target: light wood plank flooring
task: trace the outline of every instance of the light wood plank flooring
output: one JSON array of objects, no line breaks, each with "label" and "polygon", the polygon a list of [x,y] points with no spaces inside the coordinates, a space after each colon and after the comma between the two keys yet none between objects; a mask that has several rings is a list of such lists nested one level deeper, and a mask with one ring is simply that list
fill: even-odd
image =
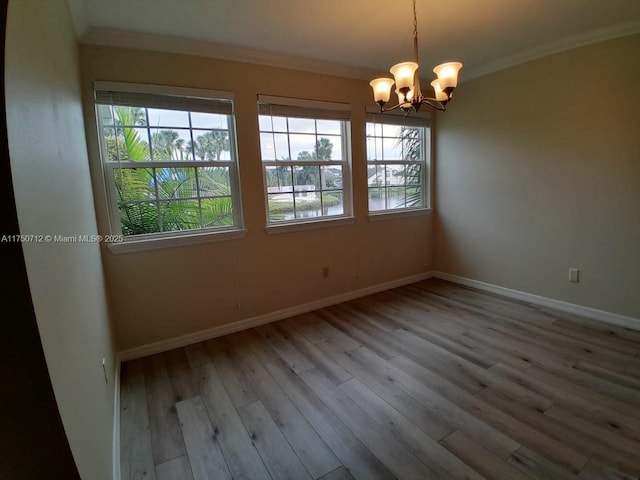
[{"label": "light wood plank flooring", "polygon": [[123,479],[189,480],[194,479],[457,479],[640,479],[640,332],[611,326],[437,280],[428,280],[242,332],[123,364],[121,388],[121,466]]}]

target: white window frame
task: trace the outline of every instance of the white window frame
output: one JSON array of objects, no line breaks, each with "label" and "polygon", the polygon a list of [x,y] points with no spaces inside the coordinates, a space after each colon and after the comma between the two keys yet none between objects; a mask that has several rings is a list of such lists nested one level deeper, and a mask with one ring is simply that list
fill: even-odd
[{"label": "white window frame", "polygon": [[[266,228],[267,233],[281,233],[303,229],[318,228],[343,224],[353,223],[353,205],[352,196],[350,118],[351,106],[348,104],[264,95],[258,95],[258,115],[277,117],[300,118],[319,120],[335,120],[341,122],[340,132],[342,160],[265,160],[261,158],[265,204]],[[330,166],[333,165],[340,166],[342,170],[342,183],[343,213],[338,215],[298,218],[283,220],[271,221],[269,213],[269,196],[266,173],[267,167],[282,166]],[[259,130],[259,134],[268,133],[286,133],[288,138],[291,133],[287,128],[286,132]],[[321,184],[320,192],[324,191]]]},{"label": "white window frame", "polygon": [[[431,167],[432,147],[432,137],[430,116],[424,113],[410,116],[405,116],[403,112],[386,112],[382,114],[378,111],[367,109],[365,132],[367,173],[371,166],[392,164],[399,165],[407,165],[418,164],[422,165],[421,183],[422,187],[422,206],[408,206],[400,208],[387,208],[379,210],[371,210],[369,204],[369,196],[370,186],[367,179],[367,202],[368,214],[371,221],[380,220],[391,217],[424,215],[431,213],[431,197],[432,171]],[[385,159],[371,158],[369,143],[370,138],[385,138],[375,135],[368,135],[369,124],[380,124],[423,128],[421,147],[421,160]]]},{"label": "white window frame", "polygon": [[[120,253],[224,240],[243,237],[246,233],[244,229],[240,188],[233,94],[229,92],[143,84],[95,81],[94,86],[94,96],[102,170],[108,202],[108,209],[110,224],[109,249],[115,253]],[[122,234],[115,177],[115,170],[123,168],[194,168],[197,167],[228,167],[233,215],[233,224],[228,226],[204,227],[185,230],[140,234],[128,236]],[[171,160],[163,161],[153,160],[153,149],[149,150],[151,157],[148,161],[108,161],[108,159],[99,107],[103,105],[122,105],[146,108],[171,109],[180,111],[210,113],[223,113],[227,116],[227,129],[229,136],[230,160]],[[189,124],[188,130],[193,139],[193,130],[201,130]],[[198,189],[196,200],[214,198],[205,195],[201,197]],[[158,127],[148,125],[139,128],[153,129]],[[219,109],[224,104],[224,112]]]}]

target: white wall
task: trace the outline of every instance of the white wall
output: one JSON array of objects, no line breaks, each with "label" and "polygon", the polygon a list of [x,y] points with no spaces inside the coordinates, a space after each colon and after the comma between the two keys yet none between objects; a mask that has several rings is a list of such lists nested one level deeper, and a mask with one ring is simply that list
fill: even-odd
[{"label": "white wall", "polygon": [[[591,45],[540,59],[462,84],[446,114],[439,116],[436,140],[437,160],[436,178],[437,192],[436,246],[435,262],[438,269],[452,274],[585,306],[640,318],[640,83],[640,35]],[[568,267],[580,268],[580,284],[568,283]]]},{"label": "white wall", "polygon": [[[97,232],[89,172],[80,95],[78,51],[65,0],[12,0],[9,5],[6,41],[6,105],[11,166],[21,234],[63,235],[93,234]],[[74,458],[83,479],[97,480],[112,478],[112,453],[114,382],[114,362],[99,246],[94,244],[24,243],[23,247],[32,298],[43,348],[57,403]],[[105,384],[101,363],[103,356],[107,362],[109,385]]]},{"label": "white wall", "polygon": [[[104,191],[100,170],[91,82],[97,80],[124,81],[234,91],[242,197],[247,237],[237,240],[117,255],[105,250],[104,262],[119,350],[127,349],[215,327],[423,273],[432,269],[433,229],[431,215],[371,222],[367,215],[367,175],[365,153],[365,107],[372,104],[370,87],[363,81],[199,57],[84,45],[81,52],[87,132],[96,192]],[[355,224],[273,235],[265,233],[266,218],[257,116],[257,94],[287,96],[348,103],[352,105],[352,152]],[[97,193],[99,224],[105,233],[108,227],[103,193]],[[322,278],[323,266],[329,267],[329,278]]]}]

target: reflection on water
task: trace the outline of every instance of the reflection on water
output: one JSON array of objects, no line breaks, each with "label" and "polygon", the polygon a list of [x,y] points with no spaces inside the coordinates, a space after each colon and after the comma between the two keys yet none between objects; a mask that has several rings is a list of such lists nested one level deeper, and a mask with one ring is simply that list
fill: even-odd
[{"label": "reflection on water", "polygon": [[283,219],[284,220],[291,220],[296,218],[310,218],[323,216],[342,215],[344,211],[343,205],[339,204],[321,209],[320,208],[316,209],[301,210],[297,212],[297,217],[293,212],[285,213]]},{"label": "reflection on water", "polygon": [[[344,213],[343,204],[322,208],[314,209],[301,210],[297,212],[297,216],[293,211],[291,212],[284,213],[282,220],[291,220],[297,218],[311,218],[324,216],[341,215]],[[405,199],[404,196],[391,196],[387,199],[389,204],[385,205],[385,198],[369,198],[369,210],[373,212],[388,209],[403,208]]]},{"label": "reflection on water", "polygon": [[385,201],[384,197],[375,197],[369,196],[369,211],[378,211],[387,209],[402,208],[404,207],[405,197],[403,196],[388,196],[388,205],[385,205]]}]

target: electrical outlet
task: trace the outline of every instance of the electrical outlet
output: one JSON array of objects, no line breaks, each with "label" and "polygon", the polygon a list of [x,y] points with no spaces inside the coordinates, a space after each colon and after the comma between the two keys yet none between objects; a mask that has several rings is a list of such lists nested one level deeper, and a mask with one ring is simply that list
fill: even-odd
[{"label": "electrical outlet", "polygon": [[575,268],[569,268],[569,275],[568,279],[570,282],[579,283],[579,269]]},{"label": "electrical outlet", "polygon": [[108,375],[106,367],[106,360],[103,356],[102,361],[102,366],[104,375],[105,383],[108,384]]},{"label": "electrical outlet", "polygon": [[329,267],[323,267],[322,270],[322,277],[324,278],[328,278],[329,276]]}]

